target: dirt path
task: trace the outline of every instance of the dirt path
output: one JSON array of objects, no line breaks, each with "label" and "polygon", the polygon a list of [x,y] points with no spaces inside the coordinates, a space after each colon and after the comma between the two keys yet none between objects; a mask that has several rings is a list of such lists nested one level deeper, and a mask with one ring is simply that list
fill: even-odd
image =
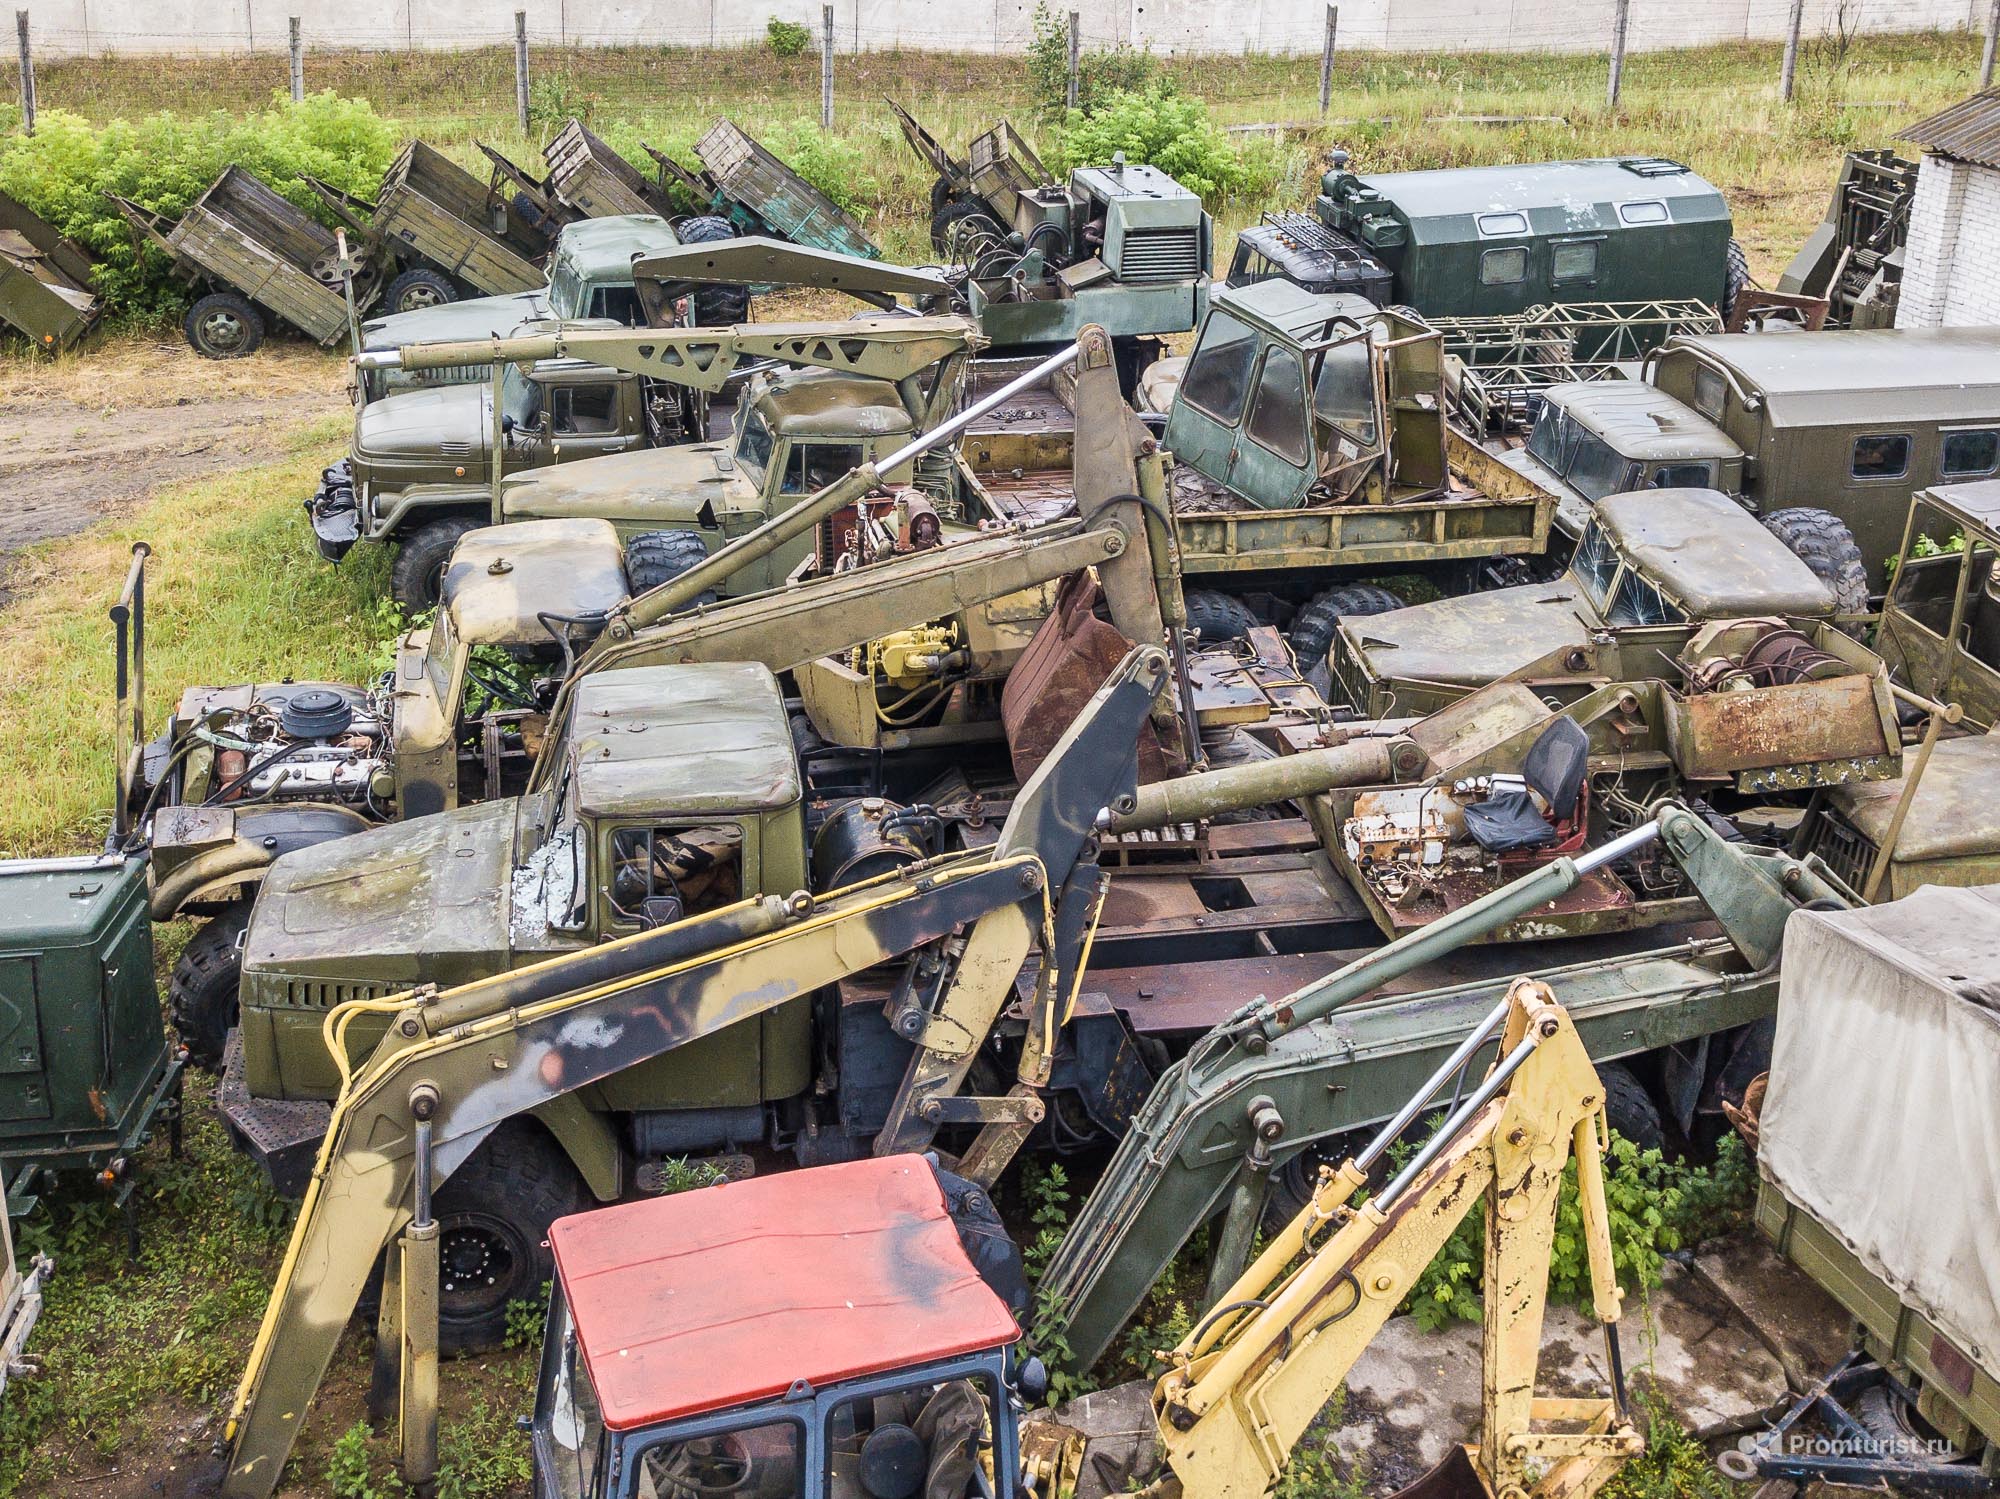
[{"label": "dirt path", "polygon": [[0,363],[0,603],[4,603],[10,554],[41,540],[72,534],[102,519],[129,511],[163,485],[268,461],[279,453],[291,431],[340,416],[347,408],[344,365],[337,356],[307,347],[268,348],[247,360],[227,363],[201,360],[177,340],[128,337],[104,340],[54,363]]}]

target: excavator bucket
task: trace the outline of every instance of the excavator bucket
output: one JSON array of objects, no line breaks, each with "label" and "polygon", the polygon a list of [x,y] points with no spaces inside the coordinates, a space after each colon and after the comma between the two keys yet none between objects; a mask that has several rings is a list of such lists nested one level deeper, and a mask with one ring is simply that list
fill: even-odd
[{"label": "excavator bucket", "polygon": [[1422,1476],[1394,1493],[1390,1499],[1494,1499],[1472,1460],[1472,1449],[1462,1445],[1454,1445],[1445,1458]]},{"label": "excavator bucket", "polygon": [[[1064,582],[1055,609],[1038,628],[1008,677],[1002,695],[1001,718],[1015,773],[1024,782],[1050,753],[1062,734],[1132,648],[1132,642],[1093,611],[1102,591],[1090,574],[1078,572]],[[1166,775],[1161,747],[1150,723],[1140,733],[1138,745],[1138,781],[1145,785]]]}]

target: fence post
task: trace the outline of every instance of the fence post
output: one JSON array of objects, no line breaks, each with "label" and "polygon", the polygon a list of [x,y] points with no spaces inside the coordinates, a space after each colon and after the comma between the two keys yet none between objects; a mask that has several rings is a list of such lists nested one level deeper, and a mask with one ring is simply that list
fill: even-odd
[{"label": "fence post", "polygon": [[1607,107],[1615,110],[1619,102],[1626,42],[1630,0],[1615,0],[1607,88]]},{"label": "fence post", "polygon": [[30,136],[34,134],[36,122],[35,86],[30,41],[30,12],[24,9],[16,11],[19,53],[20,92],[22,102],[24,133]]},{"label": "fence post", "polygon": [[529,132],[530,102],[528,49],[525,10],[517,10],[514,15],[515,29],[514,49],[515,96],[518,130],[525,139]]},{"label": "fence post", "polygon": [[1338,17],[1338,5],[1328,3],[1326,7],[1325,30],[1319,80],[1319,113],[1323,119],[1329,114],[1333,63],[1335,52]]},{"label": "fence post", "polygon": [[2000,39],[2000,0],[1992,0],[1986,24],[1980,79],[1981,90],[1991,87],[1994,81],[1996,58],[1996,39]]},{"label": "fence post", "polygon": [[301,22],[299,16],[291,16],[289,20],[290,92],[293,103],[302,103],[304,96],[304,78],[301,29]]},{"label": "fence post", "polygon": [[833,4],[824,4],[822,9],[823,30],[821,68],[821,122],[823,130],[831,130],[833,123],[833,64],[835,37]]},{"label": "fence post", "polygon": [[1068,12],[1067,27],[1067,64],[1066,109],[1073,110],[1078,109],[1080,96],[1080,12],[1072,10]]},{"label": "fence post", "polygon": [[1797,61],[1803,20],[1804,0],[1791,0],[1786,37],[1781,68],[1781,99],[1788,103],[1794,99]]}]

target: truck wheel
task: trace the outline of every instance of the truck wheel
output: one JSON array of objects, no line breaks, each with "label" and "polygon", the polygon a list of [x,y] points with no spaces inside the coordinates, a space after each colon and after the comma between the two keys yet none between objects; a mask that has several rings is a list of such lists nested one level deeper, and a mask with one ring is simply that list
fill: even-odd
[{"label": "truck wheel", "polygon": [[173,971],[169,985],[169,1016],[194,1065],[211,1071],[220,1065],[227,1033],[237,1022],[241,957],[238,945],[249,920],[251,902],[241,900],[205,922],[191,937]]},{"label": "truck wheel", "polygon": [[458,300],[458,289],[450,278],[439,272],[425,268],[414,268],[403,272],[391,280],[384,297],[384,303],[393,314],[432,308]]},{"label": "truck wheel", "polygon": [[1727,243],[1725,297],[1721,312],[1726,319],[1733,310],[1737,298],[1742,291],[1752,285],[1747,255],[1740,243],[1732,237]]},{"label": "truck wheel", "polygon": [[1596,1071],[1606,1090],[1606,1113],[1610,1129],[1643,1151],[1666,1148],[1664,1125],[1660,1113],[1650,1094],[1629,1067],[1621,1062],[1598,1064]]},{"label": "truck wheel", "polygon": [[1308,673],[1325,663],[1341,618],[1373,615],[1404,608],[1406,602],[1391,590],[1373,584],[1345,584],[1328,588],[1313,598],[1295,617],[1288,641],[1300,673]]},{"label": "truck wheel", "polygon": [[[696,291],[693,296],[693,306],[697,323],[704,327],[734,326],[749,320],[750,291],[746,285],[733,284],[707,287]],[[737,238],[736,231],[726,218],[705,215],[689,218],[678,225],[675,232],[681,243],[687,245],[718,242]]]},{"label": "truck wheel", "polygon": [[452,516],[429,522],[403,538],[391,570],[391,594],[407,615],[415,616],[435,608],[439,601],[444,570],[457,541],[469,531],[480,528],[484,521],[468,516]]},{"label": "truck wheel", "polygon": [[1215,590],[1198,589],[1187,591],[1184,596],[1188,627],[1202,644],[1219,644],[1245,636],[1258,622],[1253,612],[1239,599]]},{"label": "truck wheel", "polygon": [[941,254],[953,253],[956,226],[967,221],[978,220],[997,231],[1000,225],[984,202],[961,199],[947,203],[933,214],[930,225],[930,235],[934,248]]},{"label": "truck wheel", "polygon": [[1923,1467],[1945,1466],[1959,1460],[1961,1455],[1917,1413],[1912,1404],[1893,1388],[1883,1383],[1864,1390],[1857,1400],[1852,1413],[1858,1423],[1886,1454],[1900,1461]]},{"label": "truck wheel", "polygon": [[1869,605],[1868,576],[1860,549],[1848,525],[1829,512],[1818,508],[1796,507],[1776,510],[1763,518],[1763,523],[1833,592],[1838,610],[1845,614],[1865,613]]},{"label": "truck wheel", "polygon": [[267,332],[265,318],[254,305],[238,293],[225,291],[208,294],[197,300],[185,316],[183,326],[187,342],[202,358],[229,359],[246,357],[260,346]]},{"label": "truck wheel", "polygon": [[[698,533],[687,530],[663,530],[638,534],[626,545],[625,560],[629,586],[635,596],[667,582],[706,559],[710,553]],[[696,599],[695,603],[712,603],[718,598],[714,590],[707,590]]]}]

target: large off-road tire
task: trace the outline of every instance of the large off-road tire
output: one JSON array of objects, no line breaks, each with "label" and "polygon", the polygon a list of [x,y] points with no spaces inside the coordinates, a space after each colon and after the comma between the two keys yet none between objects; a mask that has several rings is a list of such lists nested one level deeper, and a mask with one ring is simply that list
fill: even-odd
[{"label": "large off-road tire", "polygon": [[1239,599],[1212,589],[1192,589],[1184,594],[1188,627],[1202,644],[1219,644],[1245,636],[1258,622],[1254,613]]},{"label": "large off-road tire", "polygon": [[241,955],[238,945],[249,920],[251,902],[241,900],[205,922],[190,939],[175,966],[169,982],[169,1015],[194,1066],[211,1070],[220,1066],[226,1035],[237,1022]]},{"label": "large off-road tire", "polygon": [[[473,1354],[502,1346],[510,1302],[542,1302],[554,1269],[547,1236],[554,1219],[587,1209],[593,1200],[571,1162],[550,1136],[532,1120],[514,1119],[503,1123],[435,1192],[434,1212],[440,1228],[439,1332],[441,1352],[450,1355]],[[381,1268],[378,1263],[359,1300],[357,1313],[372,1324],[381,1306]]]},{"label": "large off-road tire", "polygon": [[1325,663],[1341,618],[1380,614],[1405,607],[1405,601],[1391,590],[1373,584],[1359,583],[1332,586],[1314,597],[1294,618],[1288,642],[1300,673],[1308,673]]},{"label": "large off-road tire", "polygon": [[1666,1148],[1666,1137],[1663,1119],[1652,1097],[1638,1077],[1622,1062],[1599,1063],[1596,1070],[1605,1088],[1607,1122],[1613,1131],[1643,1151]]},{"label": "large off-road tire", "polygon": [[991,211],[982,202],[960,199],[948,203],[934,213],[930,223],[930,236],[935,250],[942,254],[951,254],[955,248],[953,231],[959,223],[971,220],[982,220],[997,232],[1001,228]]},{"label": "large off-road tire", "polygon": [[458,288],[448,276],[432,269],[417,267],[402,272],[389,283],[382,302],[390,313],[404,313],[443,305],[456,301],[459,295]]},{"label": "large off-road tire", "polygon": [[[732,284],[701,288],[692,295],[693,308],[697,324],[704,327],[726,327],[748,322],[751,293],[746,285]],[[675,232],[681,243],[689,245],[718,242],[738,237],[734,227],[721,216],[704,215],[689,218],[679,223]]]},{"label": "large off-road tire", "polygon": [[458,540],[468,532],[482,526],[482,520],[467,516],[449,516],[429,522],[403,537],[391,570],[391,594],[408,615],[416,616],[438,605],[444,569]]},{"label": "large off-road tire", "polygon": [[1747,255],[1740,243],[1732,237],[1728,242],[1726,253],[1726,279],[1724,304],[1720,310],[1725,319],[1733,311],[1737,298],[1742,291],[1752,285]]},{"label": "large off-road tire", "polygon": [[[629,586],[635,596],[671,580],[707,558],[709,551],[698,534],[688,530],[662,530],[638,534],[626,545],[625,560]],[[713,602],[717,595],[712,591],[705,591],[695,602]]]},{"label": "large off-road tire", "polygon": [[191,347],[204,358],[229,359],[246,357],[258,348],[266,335],[267,325],[264,316],[248,299],[233,291],[209,293],[197,300],[186,314],[183,324],[184,334]]},{"label": "large off-road tire", "polygon": [[1792,507],[1775,511],[1763,517],[1763,524],[1808,566],[1833,594],[1840,612],[1846,614],[1865,613],[1869,606],[1869,583],[1862,554],[1848,525],[1826,510],[1806,507]]}]

